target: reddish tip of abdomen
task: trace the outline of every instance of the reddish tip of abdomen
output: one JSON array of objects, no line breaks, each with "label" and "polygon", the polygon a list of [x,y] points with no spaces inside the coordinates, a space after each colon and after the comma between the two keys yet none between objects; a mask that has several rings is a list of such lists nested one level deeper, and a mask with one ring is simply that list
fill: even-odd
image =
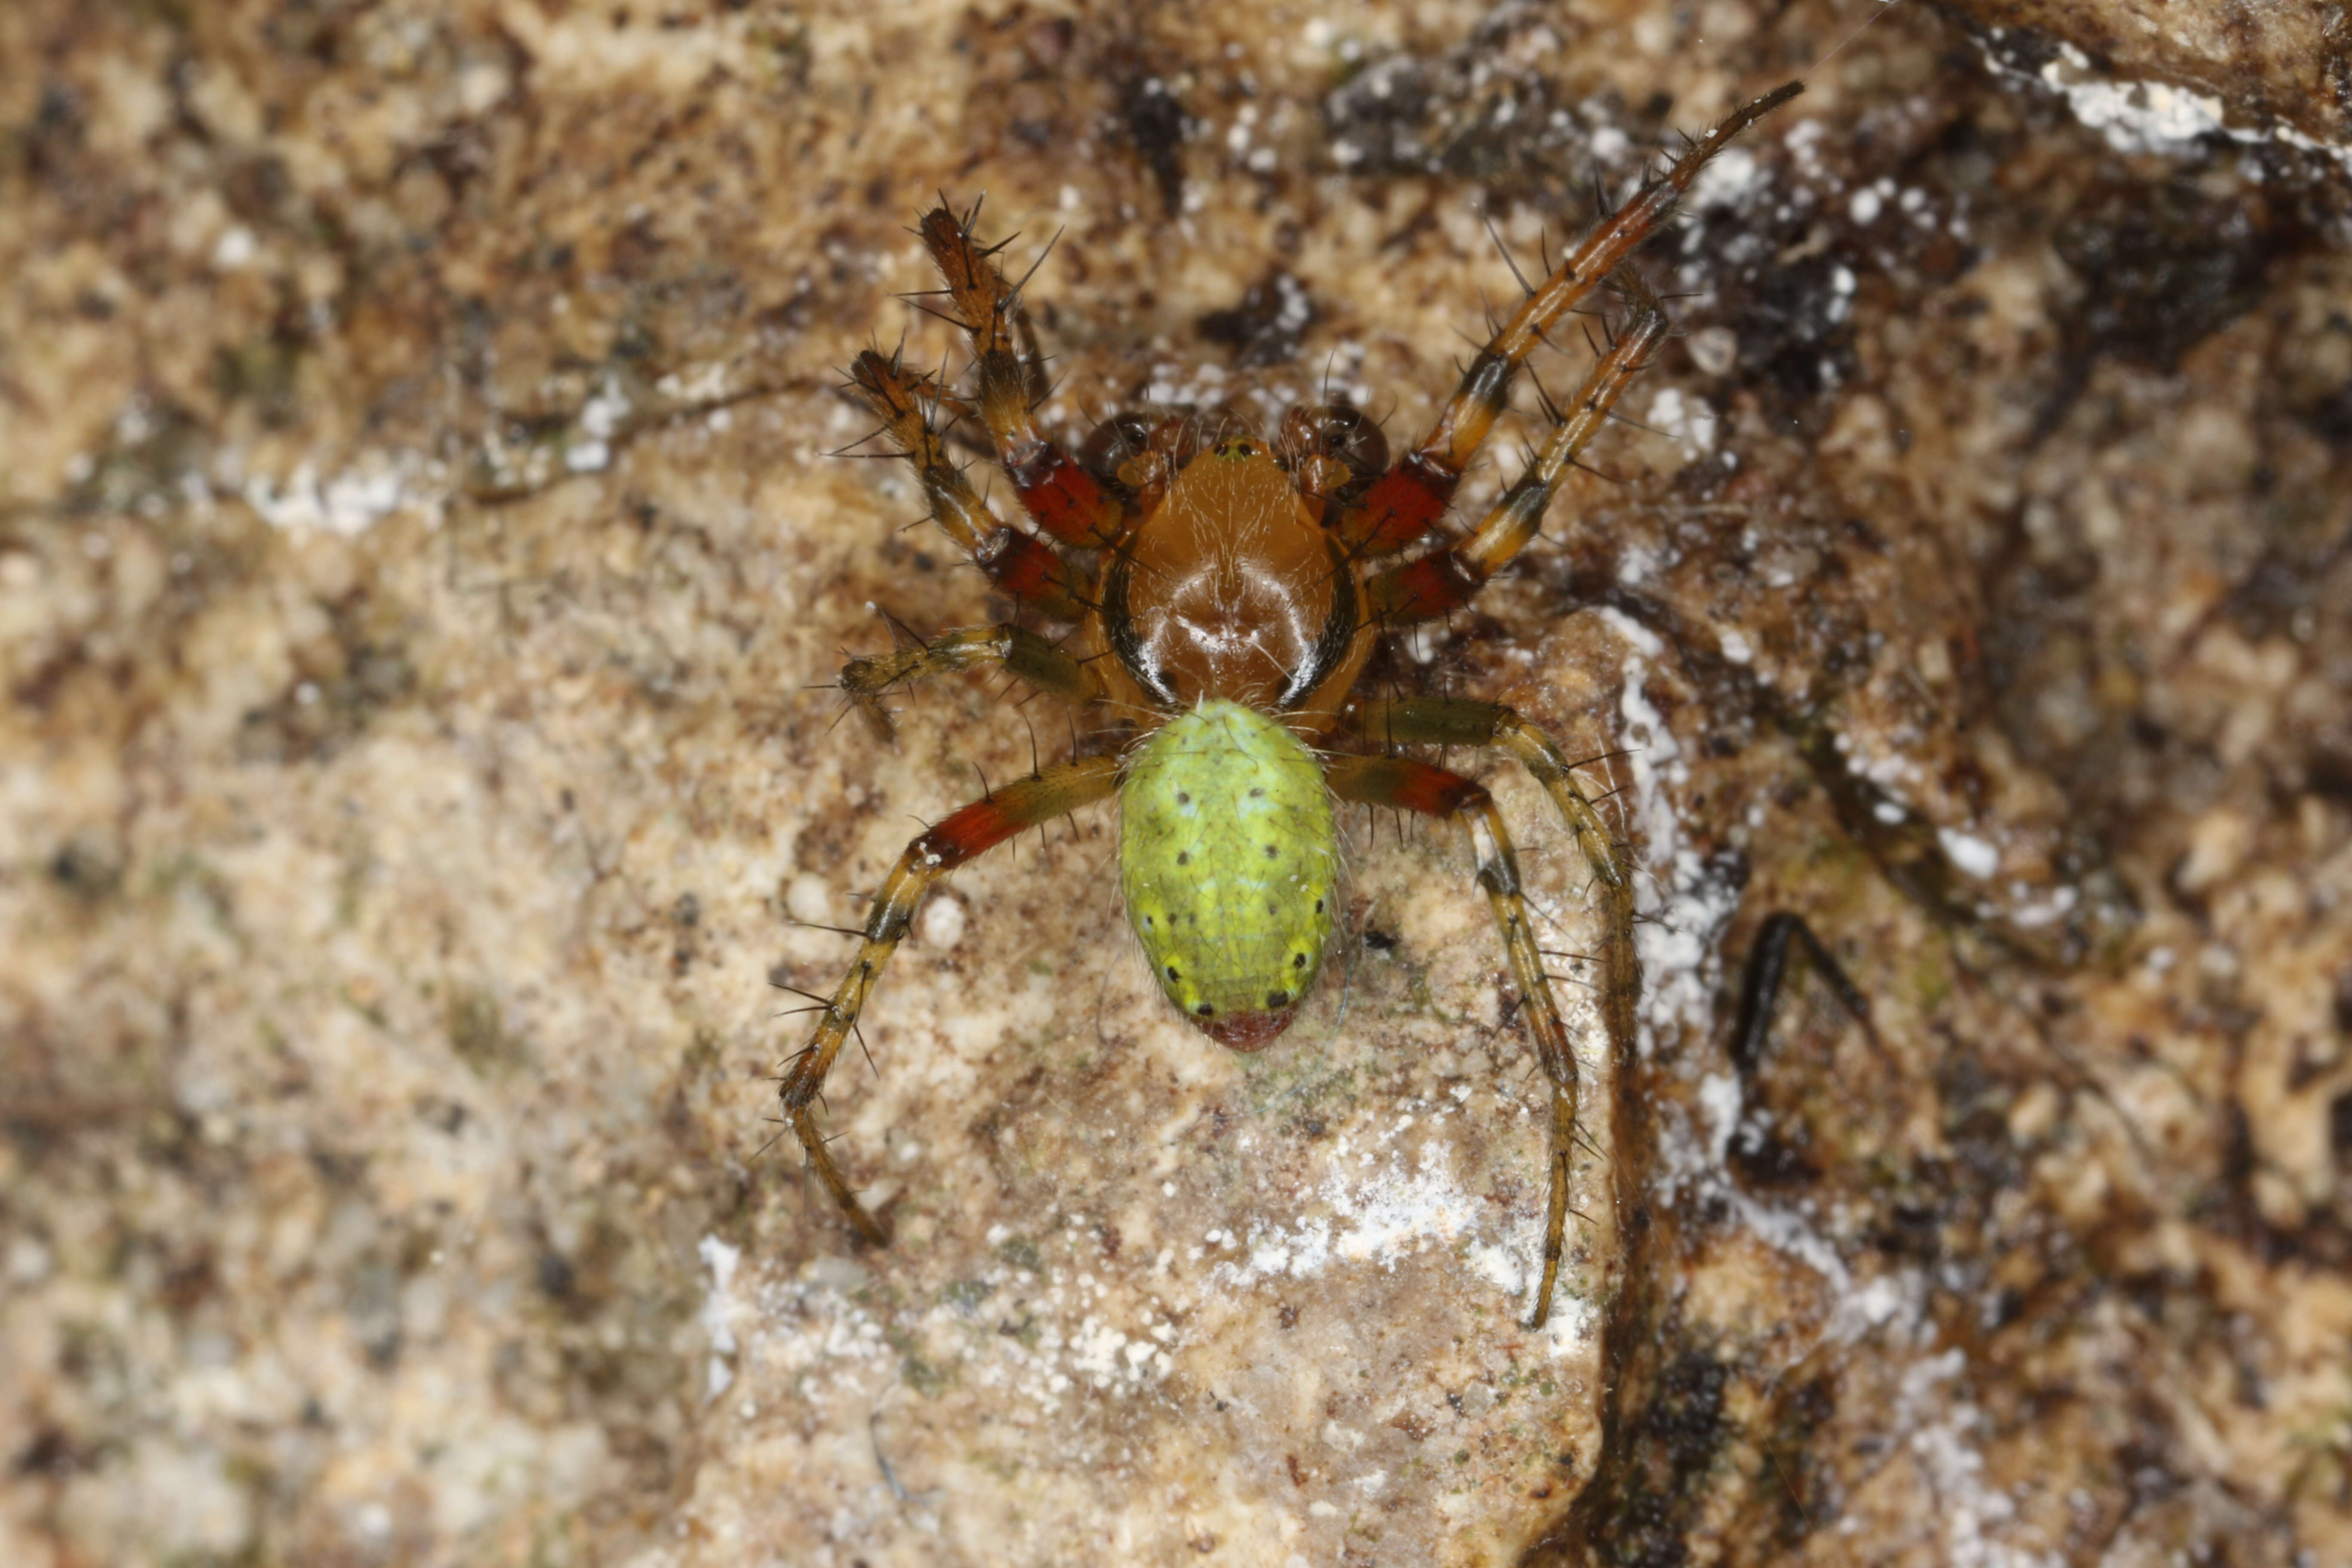
[{"label": "reddish tip of abdomen", "polygon": [[1192,1016],[1192,1021],[1217,1043],[1238,1052],[1248,1053],[1261,1049],[1281,1036],[1292,1021],[1296,1009],[1287,1008],[1274,1012],[1239,1012],[1211,1018]]}]

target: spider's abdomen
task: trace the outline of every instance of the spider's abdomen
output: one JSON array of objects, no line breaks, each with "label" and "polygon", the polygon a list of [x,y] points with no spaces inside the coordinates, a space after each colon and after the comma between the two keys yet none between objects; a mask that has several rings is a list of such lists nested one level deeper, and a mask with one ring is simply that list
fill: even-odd
[{"label": "spider's abdomen", "polygon": [[1120,868],[1128,916],[1163,991],[1204,1033],[1235,1049],[1256,1050],[1280,1034],[1314,981],[1334,931],[1339,863],[1334,810],[1318,760],[1280,721],[1240,703],[1212,698],[1168,722],[1138,748],[1121,785]]}]

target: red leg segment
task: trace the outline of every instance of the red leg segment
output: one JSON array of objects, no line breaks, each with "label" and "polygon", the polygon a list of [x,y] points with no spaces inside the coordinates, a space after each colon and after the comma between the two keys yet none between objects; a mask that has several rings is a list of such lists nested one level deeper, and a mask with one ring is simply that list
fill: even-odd
[{"label": "red leg segment", "polygon": [[1366,585],[1372,617],[1385,626],[1408,626],[1437,618],[1467,603],[1538,532],[1559,478],[1598,432],[1609,412],[1667,333],[1667,321],[1655,300],[1630,267],[1620,274],[1620,286],[1634,308],[1607,353],[1594,365],[1568,410],[1556,410],[1552,429],[1520,477],[1474,530],[1449,548],[1375,574]]},{"label": "red leg segment", "polygon": [[950,458],[932,418],[940,395],[929,378],[906,370],[901,359],[867,349],[854,362],[850,378],[885,423],[885,433],[918,469],[934,520],[1001,589],[1055,620],[1076,622],[1086,613],[1077,577],[1044,541],[999,522],[961,471]]},{"label": "red leg segment", "polygon": [[1123,509],[1087,471],[1038,430],[1032,409],[1044,394],[1043,364],[1020,297],[992,259],[999,247],[983,248],[972,238],[970,214],[961,217],[943,205],[924,215],[919,229],[954,300],[961,323],[970,334],[978,363],[980,411],[1005,469],[1030,516],[1056,539],[1072,545],[1098,548],[1114,542],[1123,524]]}]

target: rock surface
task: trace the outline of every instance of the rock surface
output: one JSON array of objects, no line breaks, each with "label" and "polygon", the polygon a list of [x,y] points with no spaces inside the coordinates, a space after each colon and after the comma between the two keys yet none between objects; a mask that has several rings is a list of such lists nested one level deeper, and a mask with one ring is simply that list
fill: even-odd
[{"label": "rock surface", "polygon": [[2338,5],[2288,0],[2237,0],[2227,5],[2187,8],[2152,0],[1953,0],[1950,9],[1984,26],[1992,52],[2015,65],[2030,59],[2045,79],[2074,94],[2095,124],[2108,116],[2168,127],[2161,139],[2178,142],[2228,125],[2262,141],[2280,130],[2341,150],[2352,137],[2352,15]]},{"label": "rock surface", "polygon": [[[13,1563],[2352,1563],[2352,271],[2339,23],[2320,16],[2316,86],[2294,7],[2251,8],[2222,77],[2123,6],[1894,8],[1814,69],[1858,19],[1820,4],[1141,7],[218,4],[195,13],[26,0],[0,11],[0,1557]],[[870,340],[959,364],[907,224],[942,189],[1044,263],[1029,295],[1061,376],[1047,417],[1352,389],[1409,440],[1511,276],[1478,215],[1525,267],[1671,138],[1798,74],[1810,90],[1719,163],[1644,265],[1688,330],[1608,440],[1521,569],[1382,676],[1516,701],[1605,768],[1645,873],[1638,1144],[1594,1151],[1570,1301],[1545,1334],[1522,1330],[1540,1215],[1539,1100],[1484,905],[1453,838],[1359,823],[1344,971],[1275,1051],[1234,1058],[1163,1014],[1121,932],[1105,810],[960,873],[898,960],[830,1098],[843,1159],[898,1225],[892,1249],[861,1253],[763,1125],[796,987],[828,988],[867,892],[922,818],[1070,743],[1061,714],[961,679],[907,697],[896,750],[835,721],[840,654],[991,614],[896,465],[824,460],[866,432],[838,372]],[[1730,1052],[1741,958],[1773,910],[1802,913],[1871,1003],[1867,1029],[1801,964],[1755,1058]],[[1591,949],[1581,872],[1534,789],[1487,768],[1569,952]],[[1603,1445],[1601,1341],[1621,1213],[1641,1239],[1615,1321],[1621,1431]]]}]

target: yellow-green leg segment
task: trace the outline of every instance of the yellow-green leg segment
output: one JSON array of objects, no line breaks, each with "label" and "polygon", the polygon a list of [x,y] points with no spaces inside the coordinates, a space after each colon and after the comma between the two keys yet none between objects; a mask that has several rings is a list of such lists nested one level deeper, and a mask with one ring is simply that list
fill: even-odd
[{"label": "yellow-green leg segment", "polygon": [[[1498,920],[1528,1026],[1552,1089],[1551,1183],[1541,1285],[1532,1323],[1539,1326],[1548,1316],[1561,1254],[1577,1110],[1577,1066],[1528,916],[1517,861],[1500,816],[1483,786],[1428,764],[1384,756],[1335,760],[1330,768],[1333,791],[1342,798],[1395,806],[1435,816],[1462,816],[1470,825],[1480,879]],[[1613,835],[1573,775],[1572,764],[1553,739],[1507,706],[1448,698],[1410,698],[1353,703],[1343,720],[1354,733],[1381,745],[1500,747],[1517,757],[1551,797],[1592,872],[1603,925],[1600,1006],[1617,1072],[1628,1070],[1634,1058],[1641,980],[1630,869]]]},{"label": "yellow-green leg segment", "polygon": [[1092,668],[1034,632],[1008,624],[961,628],[883,654],[852,659],[842,670],[838,686],[884,742],[894,739],[894,728],[881,700],[893,689],[938,674],[996,666],[1034,689],[1083,706],[1101,699],[1104,688]]},{"label": "yellow-green leg segment", "polygon": [[1540,1327],[1549,1317],[1562,1254],[1578,1100],[1578,1074],[1574,1053],[1546,974],[1528,910],[1517,854],[1499,810],[1483,785],[1434,765],[1396,756],[1339,756],[1327,762],[1327,776],[1334,795],[1341,800],[1407,810],[1433,817],[1461,820],[1468,830],[1477,867],[1476,876],[1497,921],[1510,967],[1521,994],[1520,1016],[1526,1022],[1550,1088],[1549,1194],[1540,1285],[1529,1326]]}]

